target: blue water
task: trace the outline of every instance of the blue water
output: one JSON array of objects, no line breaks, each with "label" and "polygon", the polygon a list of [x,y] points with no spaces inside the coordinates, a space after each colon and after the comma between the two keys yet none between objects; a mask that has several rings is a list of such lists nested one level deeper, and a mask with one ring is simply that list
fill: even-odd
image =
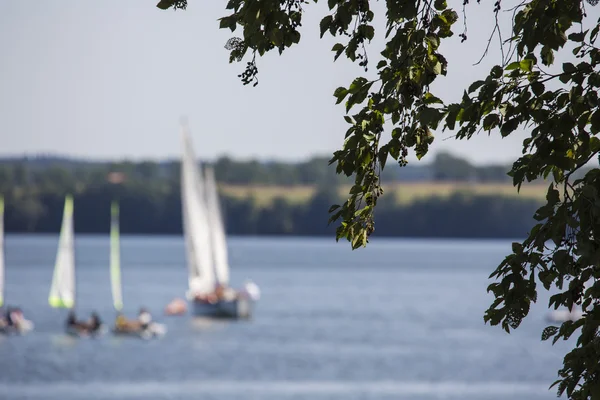
[{"label": "blue water", "polygon": [[[273,399],[526,399],[555,399],[555,389],[549,390],[569,344],[541,342],[547,296],[540,293],[540,300],[522,326],[510,336],[497,327],[484,325],[482,316],[492,297],[485,291],[488,275],[510,250],[510,241],[376,240],[366,249],[351,251],[347,243],[336,243],[333,239],[265,238],[229,238],[233,286],[250,277],[261,287],[262,296],[252,321],[214,322],[195,320],[189,316],[163,317],[162,310],[171,299],[185,293],[187,281],[184,245],[181,237],[123,237],[121,251],[125,312],[133,317],[142,304],[169,327],[165,338],[150,341],[106,335],[96,339],[74,339],[63,334],[64,311],[51,309],[47,304],[58,236],[8,236],[6,240],[6,302],[20,305],[36,325],[35,331],[21,337],[0,337],[0,399]],[[108,236],[77,236],[78,313],[83,318],[96,309],[108,323],[114,316],[110,294]]]}]

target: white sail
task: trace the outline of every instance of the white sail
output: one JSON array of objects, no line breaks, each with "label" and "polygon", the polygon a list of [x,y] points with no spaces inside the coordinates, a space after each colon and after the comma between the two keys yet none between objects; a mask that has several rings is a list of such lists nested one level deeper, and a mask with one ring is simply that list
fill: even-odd
[{"label": "white sail", "polygon": [[113,302],[114,307],[117,311],[121,311],[123,306],[121,281],[120,262],[119,221],[119,207],[117,202],[113,202],[111,205],[111,217],[110,240],[110,247],[111,251],[110,256],[110,273]]},{"label": "white sail", "polygon": [[56,258],[54,273],[49,298],[49,303],[52,307],[63,308],[73,308],[75,301],[75,270],[74,247],[73,218],[73,199],[69,194],[65,200],[64,210],[59,242],[59,246]]},{"label": "white sail", "polygon": [[3,197],[0,196],[0,308],[4,303],[4,271],[5,267],[4,256],[4,202]]},{"label": "white sail", "polygon": [[214,290],[215,276],[211,265],[210,240],[206,208],[203,195],[204,191],[203,184],[198,168],[190,137],[186,129],[182,125],[183,153],[181,167],[181,187],[183,230],[186,244],[189,280],[189,292],[190,296],[209,293]]},{"label": "white sail", "polygon": [[222,285],[227,286],[229,283],[229,267],[226,238],[223,220],[220,205],[218,191],[213,169],[208,166],[205,170],[205,184],[207,207],[209,223],[209,231],[211,235],[212,253],[217,282]]}]

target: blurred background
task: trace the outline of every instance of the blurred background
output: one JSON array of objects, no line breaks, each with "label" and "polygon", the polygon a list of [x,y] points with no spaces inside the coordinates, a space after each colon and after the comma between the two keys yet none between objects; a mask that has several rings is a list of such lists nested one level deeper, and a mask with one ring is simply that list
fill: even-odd
[{"label": "blurred background", "polygon": [[[187,11],[161,11],[151,3],[112,0],[100,3],[69,1],[36,3],[0,1],[0,193],[4,199],[4,304],[19,305],[36,328],[24,336],[0,336],[0,398],[5,399],[368,399],[506,399],[554,399],[552,384],[570,342],[541,343],[549,294],[542,292],[528,319],[511,335],[483,323],[483,313],[493,299],[486,291],[488,276],[511,250],[511,241],[524,239],[534,222],[532,215],[545,198],[547,183],[534,181],[517,192],[506,173],[521,151],[522,131],[509,138],[481,135],[466,143],[453,140],[450,133],[439,132],[429,155],[402,168],[389,161],[382,175],[385,193],[377,205],[375,231],[367,248],[353,251],[347,242],[335,242],[335,225],[327,225],[329,206],[344,199],[352,182],[327,164],[332,152],[342,143],[346,126],[332,95],[334,88],[348,84],[361,70],[347,62],[332,63],[332,39],[319,40],[318,23],[327,6],[321,4],[308,6],[301,45],[279,56],[270,55],[261,60],[258,87],[244,87],[237,77],[244,64],[229,64],[224,44],[232,33],[218,29],[217,18],[226,15],[223,2],[191,3]],[[183,297],[188,285],[186,250],[182,234],[181,149],[178,122],[180,115],[187,115],[199,165],[214,167],[225,222],[232,286],[251,278],[263,292],[251,320],[200,320],[189,315],[165,316],[162,310],[175,297]],[[120,205],[121,259],[124,311],[132,316],[143,305],[169,330],[163,338],[147,341],[108,334],[95,339],[75,338],[64,334],[65,311],[50,308],[48,302],[66,194],[73,194],[77,296],[77,312],[86,315],[95,310],[108,322],[114,317],[109,270],[110,203],[117,199]],[[474,37],[461,47],[459,38],[447,45],[450,79],[437,89],[438,96],[450,100],[463,92],[461,88],[495,64],[494,51],[476,67],[488,37]],[[492,3],[470,8],[473,32],[493,22]]]}]

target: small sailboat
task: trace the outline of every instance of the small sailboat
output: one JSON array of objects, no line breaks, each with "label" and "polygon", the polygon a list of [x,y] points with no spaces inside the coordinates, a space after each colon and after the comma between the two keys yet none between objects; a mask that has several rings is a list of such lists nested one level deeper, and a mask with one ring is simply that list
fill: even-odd
[{"label": "small sailboat", "polygon": [[0,197],[0,307],[4,307],[4,271],[5,267],[4,254],[4,201],[3,197]]},{"label": "small sailboat", "polygon": [[166,326],[155,322],[150,322],[145,328],[139,320],[128,321],[122,313],[123,303],[120,263],[120,240],[119,217],[119,207],[117,202],[113,201],[111,205],[110,251],[110,268],[111,288],[113,300],[113,305],[117,313],[117,318],[112,332],[117,335],[123,335],[138,336],[145,339],[157,336],[163,336],[166,332]]},{"label": "small sailboat", "polygon": [[69,309],[69,314],[66,329],[68,334],[79,336],[95,335],[102,332],[102,326],[99,317],[93,313],[91,322],[82,322],[76,320],[74,310],[76,297],[75,262],[74,234],[73,221],[74,207],[72,195],[66,195],[65,200],[61,229],[59,239],[59,244],[55,264],[52,282],[48,300],[51,307]]},{"label": "small sailboat", "polygon": [[574,322],[582,318],[583,314],[582,310],[574,306],[571,310],[567,309],[563,309],[551,310],[548,314],[546,318],[548,322],[555,323],[562,323],[568,321],[572,321]]},{"label": "small sailboat", "polygon": [[[0,334],[17,333],[25,333],[33,329],[34,325],[31,321],[25,319],[19,309],[10,308],[8,311],[5,319],[5,315],[0,315]],[[5,280],[4,275],[5,268],[4,249],[4,200],[2,196],[0,196],[0,307],[4,307],[4,284]]]},{"label": "small sailboat", "polygon": [[183,153],[181,168],[181,187],[183,230],[185,239],[188,265],[188,289],[187,298],[193,302],[193,314],[198,316],[234,318],[249,318],[252,314],[253,307],[259,296],[259,289],[253,282],[247,281],[243,290],[237,291],[229,287],[229,265],[225,232],[213,169],[207,168],[203,177],[199,172],[190,137],[186,127],[182,126]]}]

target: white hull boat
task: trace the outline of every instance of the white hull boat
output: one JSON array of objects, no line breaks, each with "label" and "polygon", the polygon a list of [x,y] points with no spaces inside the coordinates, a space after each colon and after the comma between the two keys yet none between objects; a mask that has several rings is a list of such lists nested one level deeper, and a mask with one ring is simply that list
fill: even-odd
[{"label": "white hull boat", "polygon": [[247,298],[237,298],[239,299],[227,300],[220,300],[213,303],[202,301],[193,301],[192,311],[195,316],[202,317],[246,319],[252,317],[252,310],[255,302]]},{"label": "white hull boat", "polygon": [[562,323],[568,321],[576,321],[583,317],[583,313],[580,309],[573,309],[572,311],[565,309],[559,310],[554,310],[550,312],[547,316],[547,321],[555,323]]},{"label": "white hull boat", "polygon": [[214,171],[210,168],[205,168],[203,175],[197,165],[190,137],[186,127],[182,125],[183,153],[181,171],[181,188],[183,231],[185,240],[188,269],[188,280],[189,290],[186,296],[192,305],[191,310],[192,315],[216,318],[250,318],[255,304],[258,299],[258,288],[253,282],[247,282],[245,289],[237,292],[229,287],[230,274],[226,236]]},{"label": "white hull boat", "polygon": [[165,335],[167,331],[166,325],[154,322],[149,325],[147,329],[131,331],[118,330],[114,328],[112,331],[115,336],[121,336],[136,337],[144,339],[149,339],[154,338],[161,337]]}]

